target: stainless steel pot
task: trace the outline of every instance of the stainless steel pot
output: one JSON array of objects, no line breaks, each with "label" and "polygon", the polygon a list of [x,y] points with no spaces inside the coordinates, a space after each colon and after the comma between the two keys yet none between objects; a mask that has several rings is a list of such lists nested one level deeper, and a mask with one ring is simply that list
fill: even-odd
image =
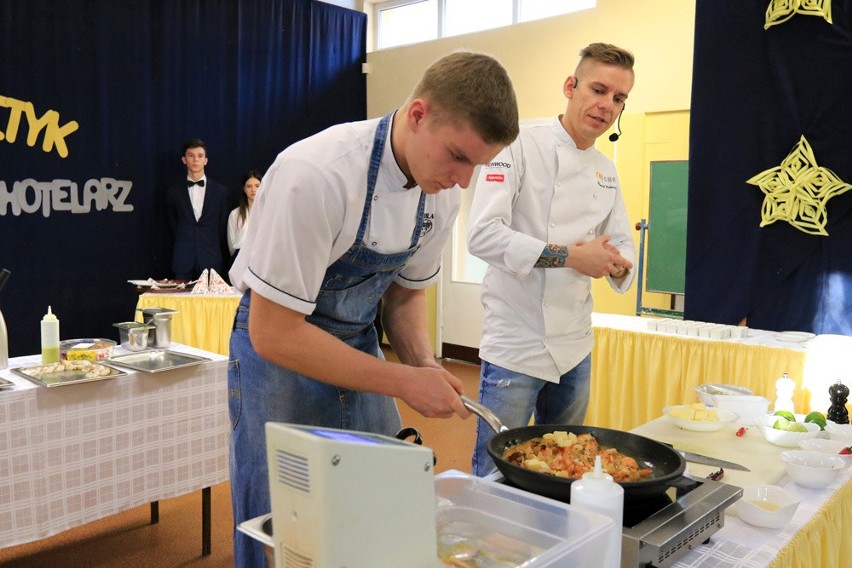
[{"label": "stainless steel pot", "polygon": [[149,331],[149,336],[148,343],[150,347],[161,348],[168,348],[171,343],[172,317],[179,311],[170,309],[158,307],[150,307],[137,310],[142,312],[144,323],[153,326]]}]

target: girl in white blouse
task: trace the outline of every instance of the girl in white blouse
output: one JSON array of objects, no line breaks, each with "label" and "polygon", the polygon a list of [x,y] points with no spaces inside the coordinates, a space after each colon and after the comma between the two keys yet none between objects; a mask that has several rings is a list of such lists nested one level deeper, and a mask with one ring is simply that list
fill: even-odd
[{"label": "girl in white blouse", "polygon": [[232,264],[244,241],[249,219],[251,208],[261,183],[261,174],[255,170],[250,170],[244,175],[242,186],[243,191],[241,192],[239,206],[230,212],[228,220],[227,233],[228,243]]}]

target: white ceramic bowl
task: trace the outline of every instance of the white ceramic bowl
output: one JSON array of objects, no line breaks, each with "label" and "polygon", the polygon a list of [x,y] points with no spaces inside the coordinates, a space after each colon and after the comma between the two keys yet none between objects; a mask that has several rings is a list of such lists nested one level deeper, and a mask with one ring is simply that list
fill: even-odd
[{"label": "white ceramic bowl", "polygon": [[[738,417],[735,413],[730,411],[716,408],[709,409],[716,412],[717,416],[717,421],[709,421],[687,420],[670,415],[670,411],[678,406],[666,406],[663,410],[666,417],[677,427],[687,430],[701,432],[709,432],[721,430],[725,425],[733,422]],[[681,405],[685,407],[690,405]]]},{"label": "white ceramic bowl", "polygon": [[831,439],[842,442],[846,442],[846,446],[852,445],[852,424],[839,424],[827,420],[825,430]]},{"label": "white ceramic bowl", "polygon": [[779,417],[772,414],[766,414],[756,419],[754,424],[761,432],[767,441],[778,446],[789,447],[797,447],[802,440],[813,438],[819,435],[821,431],[820,426],[814,423],[806,423],[802,422],[805,416],[796,414],[797,421],[802,423],[808,432],[793,432],[772,428]]},{"label": "white ceramic bowl", "polygon": [[747,388],[733,385],[717,384],[704,384],[696,387],[696,392],[702,402],[707,406],[718,406],[718,398],[728,396],[745,396],[752,395],[753,391]]},{"label": "white ceramic bowl", "polygon": [[847,467],[852,464],[852,454],[846,454],[842,455],[838,453],[844,448],[847,447],[844,442],[834,440],[817,438],[803,440],[799,443],[799,447],[803,450],[817,452],[832,456],[836,456],[842,459]]},{"label": "white ceramic bowl", "polygon": [[736,511],[740,518],[749,524],[760,527],[777,529],[786,525],[792,518],[799,504],[799,500],[778,485],[746,485],[743,489],[743,495],[735,504]]},{"label": "white ceramic bowl", "polygon": [[781,453],[781,457],[785,464],[787,473],[797,485],[810,488],[822,488],[834,481],[840,471],[845,468],[845,462],[838,456],[831,456],[818,452],[802,450],[788,450]]}]

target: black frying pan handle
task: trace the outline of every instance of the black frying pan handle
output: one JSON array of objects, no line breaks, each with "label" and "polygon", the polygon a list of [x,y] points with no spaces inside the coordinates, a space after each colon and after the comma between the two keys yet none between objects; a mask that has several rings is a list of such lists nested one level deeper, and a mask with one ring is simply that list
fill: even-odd
[{"label": "black frying pan handle", "polygon": [[411,442],[417,445],[422,445],[422,438],[419,432],[416,428],[412,427],[405,427],[396,433],[395,437],[400,440],[407,441],[407,439],[413,437],[413,441],[412,439]]},{"label": "black frying pan handle", "polygon": [[506,426],[502,424],[498,416],[492,411],[480,403],[475,401],[464,395],[460,397],[466,408],[484,420],[492,429],[496,434],[508,430]]}]

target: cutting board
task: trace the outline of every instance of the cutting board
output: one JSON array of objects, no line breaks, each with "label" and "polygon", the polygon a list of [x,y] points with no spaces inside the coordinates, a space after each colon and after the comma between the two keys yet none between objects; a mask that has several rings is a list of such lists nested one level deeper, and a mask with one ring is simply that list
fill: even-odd
[{"label": "cutting board", "polygon": [[[780,479],[786,475],[784,464],[780,456],[782,451],[795,448],[786,448],[772,444],[765,439],[757,427],[749,427],[744,437],[735,436],[739,426],[734,424],[726,424],[718,432],[698,432],[680,429],[663,416],[631,430],[632,433],[673,445],[677,449],[696,453],[737,463],[751,469],[750,473],[725,468],[722,482],[741,487],[752,484],[777,484]],[[696,477],[704,477],[720,468],[687,461],[687,473]]]}]

